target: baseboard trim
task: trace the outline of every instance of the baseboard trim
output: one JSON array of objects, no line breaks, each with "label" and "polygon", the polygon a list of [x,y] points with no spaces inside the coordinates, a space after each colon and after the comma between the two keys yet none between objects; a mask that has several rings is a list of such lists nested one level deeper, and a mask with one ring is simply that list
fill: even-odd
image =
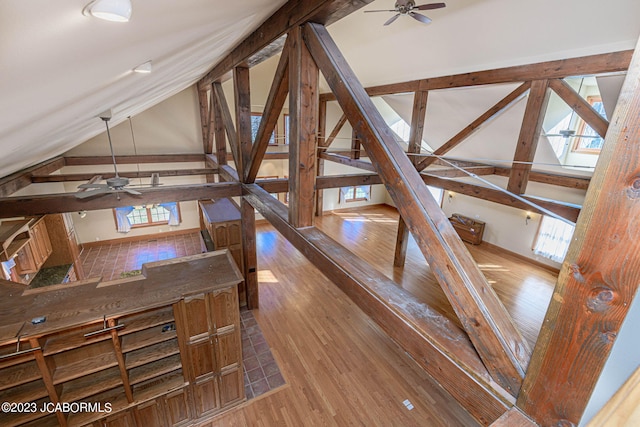
[{"label": "baseboard trim", "polygon": [[126,237],[115,239],[103,240],[99,241],[82,243],[83,248],[88,248],[105,245],[126,243],[127,242],[134,242],[141,241],[150,240],[158,238],[170,237],[187,234],[196,233],[201,230],[198,228],[189,228],[187,229],[183,229],[159,233],[148,234]]},{"label": "baseboard trim", "polygon": [[509,255],[532,264],[536,266],[547,270],[557,275],[560,273],[560,269],[557,268],[538,261],[515,252],[510,251],[506,249],[491,243],[484,241],[480,244],[490,247],[497,251],[502,252]]}]

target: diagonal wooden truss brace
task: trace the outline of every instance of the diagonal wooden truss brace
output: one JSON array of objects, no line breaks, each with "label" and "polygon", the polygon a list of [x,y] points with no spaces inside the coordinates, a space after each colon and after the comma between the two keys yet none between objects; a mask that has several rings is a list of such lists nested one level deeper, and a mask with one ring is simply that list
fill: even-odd
[{"label": "diagonal wooden truss brace", "polygon": [[510,317],[447,219],[429,192],[415,168],[395,139],[391,132],[324,27],[317,24],[305,24],[303,36],[308,48],[350,122],[354,125],[371,159],[424,255],[488,370],[496,381],[516,396],[519,391],[530,357],[530,349],[514,325]]}]

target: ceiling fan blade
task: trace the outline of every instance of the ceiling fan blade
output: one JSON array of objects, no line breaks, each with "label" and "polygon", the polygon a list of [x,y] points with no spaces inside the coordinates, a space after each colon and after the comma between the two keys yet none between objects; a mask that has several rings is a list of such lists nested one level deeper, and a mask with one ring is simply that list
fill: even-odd
[{"label": "ceiling fan blade", "polygon": [[415,5],[413,9],[422,10],[430,10],[442,8],[446,7],[446,3],[429,3],[431,4],[427,4],[416,6]]},{"label": "ceiling fan blade", "polygon": [[365,10],[364,12],[366,13],[375,12],[396,12],[396,10]]},{"label": "ceiling fan blade", "polygon": [[432,21],[431,19],[425,16],[414,12],[410,12],[409,15],[410,16],[420,22],[427,24],[431,23]]},{"label": "ceiling fan blade", "polygon": [[133,195],[141,195],[143,194],[135,190],[133,190],[129,188],[122,188],[121,191],[123,191]]},{"label": "ceiling fan blade", "polygon": [[79,199],[85,199],[91,197],[93,197],[99,195],[106,194],[110,191],[107,189],[100,188],[100,189],[89,190],[87,191],[83,191],[75,193],[75,197]]},{"label": "ceiling fan blade", "polygon": [[78,186],[77,188],[83,188],[87,189],[98,188],[108,188],[108,185],[104,184],[94,183],[86,183]]},{"label": "ceiling fan blade", "polygon": [[389,25],[395,21],[400,15],[400,13],[398,13],[385,22],[384,25],[385,26]]}]

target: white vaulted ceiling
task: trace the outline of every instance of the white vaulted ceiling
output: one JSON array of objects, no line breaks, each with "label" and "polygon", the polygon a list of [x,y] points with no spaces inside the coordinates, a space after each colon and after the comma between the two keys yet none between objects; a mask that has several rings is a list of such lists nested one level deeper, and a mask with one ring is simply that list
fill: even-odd
[{"label": "white vaulted ceiling", "polygon": [[[3,0],[0,4],[0,149],[0,177],[64,152],[103,131],[105,126],[95,117],[107,108],[113,110],[115,124],[152,106],[193,84],[220,59],[283,4],[287,0],[132,0],[133,8],[131,20],[126,23],[115,23],[84,16],[81,11],[90,0]],[[132,68],[152,59],[153,72],[147,75],[133,73]]]},{"label": "white vaulted ceiling", "polygon": [[[0,177],[60,154],[102,132],[105,127],[95,116],[110,107],[114,114],[113,125],[139,113],[193,84],[245,37],[283,4],[285,0],[133,0],[133,14],[129,23],[112,23],[81,15],[82,9],[89,0],[1,0],[0,6]],[[329,27],[330,31],[350,64],[365,86],[628,49],[633,48],[640,32],[640,3],[636,0],[541,0],[528,2],[508,0],[448,0],[446,8],[425,13],[434,20],[426,26],[404,16],[388,27],[382,25],[391,15],[383,13],[364,13],[363,10],[392,8],[395,0],[377,0]],[[133,74],[130,69],[149,60],[153,60],[153,72],[148,75]]]}]

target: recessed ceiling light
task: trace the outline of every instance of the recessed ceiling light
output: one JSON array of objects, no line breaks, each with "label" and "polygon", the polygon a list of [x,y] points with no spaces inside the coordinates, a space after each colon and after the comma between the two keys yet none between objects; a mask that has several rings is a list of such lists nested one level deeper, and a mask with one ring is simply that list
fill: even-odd
[{"label": "recessed ceiling light", "polygon": [[134,68],[133,71],[139,73],[147,74],[151,72],[152,68],[152,64],[151,60],[148,61]]},{"label": "recessed ceiling light", "polygon": [[132,10],[131,0],[94,0],[87,4],[83,10],[83,15],[90,15],[100,19],[116,22],[128,22],[131,16]]}]

